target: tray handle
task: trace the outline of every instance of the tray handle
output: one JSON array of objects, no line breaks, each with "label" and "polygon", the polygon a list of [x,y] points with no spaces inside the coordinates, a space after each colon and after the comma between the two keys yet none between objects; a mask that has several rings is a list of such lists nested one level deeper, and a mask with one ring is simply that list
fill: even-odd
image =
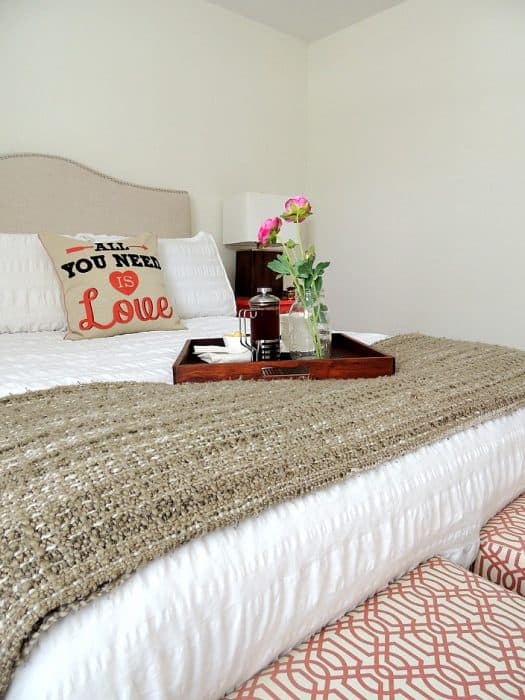
[{"label": "tray handle", "polygon": [[284,368],[274,367],[265,367],[261,368],[261,374],[264,378],[271,379],[310,379],[310,368],[306,366],[304,367],[300,367],[292,368],[288,367]]}]

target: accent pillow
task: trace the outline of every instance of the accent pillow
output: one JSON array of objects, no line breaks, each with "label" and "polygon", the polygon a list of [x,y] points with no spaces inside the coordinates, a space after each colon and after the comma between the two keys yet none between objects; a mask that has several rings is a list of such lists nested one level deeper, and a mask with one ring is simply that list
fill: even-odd
[{"label": "accent pillow", "polygon": [[159,239],[158,244],[159,258],[163,267],[169,296],[174,302],[181,318],[212,316],[236,316],[235,298],[214,238],[210,233],[200,232],[195,237],[175,239]]},{"label": "accent pillow", "polygon": [[61,292],[52,263],[46,254],[36,234],[0,233],[0,332],[4,333],[66,330],[66,319],[61,296]]},{"label": "accent pillow", "polygon": [[149,235],[112,242],[83,241],[71,237],[52,234],[40,234],[40,239],[53,264],[62,288],[68,326],[66,338],[74,340],[156,330],[176,330],[184,327],[170,302],[166,291],[162,269],[157,253],[157,242],[155,236]]}]

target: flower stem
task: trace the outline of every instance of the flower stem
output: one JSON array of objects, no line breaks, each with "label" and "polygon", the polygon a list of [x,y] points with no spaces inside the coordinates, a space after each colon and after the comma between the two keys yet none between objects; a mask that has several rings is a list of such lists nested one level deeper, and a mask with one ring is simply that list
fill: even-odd
[{"label": "flower stem", "polygon": [[[320,299],[319,294],[315,285],[307,292],[303,281],[296,275],[296,260],[292,260],[288,246],[284,245],[283,251],[287,261],[290,275],[292,279],[294,287],[304,310],[308,332],[313,342],[315,355],[319,360],[323,357],[321,340],[319,331],[320,305]],[[306,259],[302,240],[300,223],[296,220],[298,245],[302,260]]]},{"label": "flower stem", "polygon": [[301,257],[303,260],[305,256],[301,233],[301,226],[299,222],[299,221],[296,222],[297,236],[298,243],[300,250],[301,253]]}]

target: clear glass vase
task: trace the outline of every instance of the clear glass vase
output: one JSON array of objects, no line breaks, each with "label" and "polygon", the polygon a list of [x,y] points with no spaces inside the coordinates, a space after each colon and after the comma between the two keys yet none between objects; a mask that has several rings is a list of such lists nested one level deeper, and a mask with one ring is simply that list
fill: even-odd
[{"label": "clear glass vase", "polygon": [[290,309],[288,316],[288,331],[287,344],[289,353],[292,359],[302,359],[306,358],[321,359],[330,356],[330,345],[331,337],[328,311],[323,292],[316,295],[310,291],[296,291],[296,300]]}]

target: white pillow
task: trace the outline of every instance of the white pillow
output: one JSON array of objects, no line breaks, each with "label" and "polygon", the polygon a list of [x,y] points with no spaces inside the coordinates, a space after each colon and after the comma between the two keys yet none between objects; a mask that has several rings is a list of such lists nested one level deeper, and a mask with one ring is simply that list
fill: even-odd
[{"label": "white pillow", "polygon": [[23,332],[65,330],[66,320],[62,302],[61,291],[50,260],[36,234],[20,234],[0,233],[0,332]]},{"label": "white pillow", "polygon": [[209,316],[236,316],[235,298],[214,238],[211,234],[200,232],[192,238],[168,239],[158,239],[158,255],[165,274],[166,287],[170,298],[181,318]]}]

